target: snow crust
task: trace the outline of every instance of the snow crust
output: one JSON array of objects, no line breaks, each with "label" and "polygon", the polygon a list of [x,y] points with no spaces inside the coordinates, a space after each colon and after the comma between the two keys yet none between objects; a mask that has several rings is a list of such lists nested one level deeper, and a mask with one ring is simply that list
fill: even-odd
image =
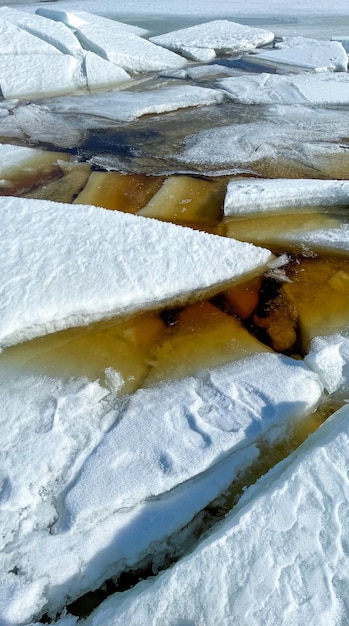
[{"label": "snow crust", "polygon": [[276,43],[273,49],[257,52],[255,60],[269,64],[277,65],[295,69],[298,68],[304,70],[327,71],[346,72],[348,68],[348,58],[345,50],[341,43],[336,41],[321,41],[314,39],[303,37],[291,37],[284,39],[281,43]]},{"label": "snow crust", "polygon": [[[80,43],[71,30],[61,23],[55,23],[39,15],[25,13],[9,7],[0,7],[0,18],[20,27],[21,29],[53,46],[63,53],[79,57],[81,56],[83,52]],[[30,50],[27,51],[30,55]]]},{"label": "snow crust", "polygon": [[235,101],[248,104],[291,104],[332,105],[340,106],[349,104],[349,73],[342,73],[324,72],[322,73],[311,73],[288,75],[267,74],[267,73],[222,79],[217,84]]},{"label": "snow crust", "polygon": [[257,179],[255,180],[231,181],[228,185],[224,203],[224,216],[240,216],[254,214],[263,214],[301,211],[301,212],[320,207],[334,207],[349,205],[349,181],[313,179]]},{"label": "snow crust", "polygon": [[275,38],[272,32],[261,29],[253,28],[225,20],[218,20],[211,22],[197,25],[181,30],[150,38],[150,41],[176,52],[180,52],[184,56],[190,60],[207,62],[215,58],[217,54],[235,53],[239,53],[252,50],[257,47],[271,42]]},{"label": "snow crust", "polygon": [[347,613],[348,589],[348,553],[346,547],[348,541],[347,504],[349,497],[349,484],[347,472],[349,443],[348,427],[349,407],[345,406],[336,413],[288,459],[276,466],[242,497],[237,507],[197,549],[170,569],[155,578],[140,584],[126,594],[116,594],[106,601],[85,623],[90,626],[131,624],[135,626],[151,623],[155,626],[183,623],[228,625],[234,622],[243,625],[312,623],[315,615],[319,626],[342,623]]},{"label": "snow crust", "polygon": [[81,380],[65,384],[55,379],[22,376],[0,367],[2,404],[1,415],[2,443],[6,453],[2,461],[2,527],[4,531],[1,563],[2,617],[10,624],[22,625],[47,610],[51,613],[63,606],[65,601],[101,584],[104,579],[138,563],[170,535],[176,532],[228,485],[237,472],[251,464],[259,454],[257,443],[260,438],[273,442],[286,436],[291,426],[315,408],[321,396],[322,386],[317,376],[301,363],[279,355],[264,353],[222,368],[204,371],[196,377],[141,390],[122,400],[114,400],[96,383],[87,383]]},{"label": "snow crust", "polygon": [[225,284],[241,278],[247,273],[260,270],[273,258],[268,250],[145,218],[83,205],[72,205],[0,196],[3,240],[0,253],[2,271],[0,288],[1,316],[0,342],[3,346],[68,327],[83,325],[94,321],[188,300],[194,294],[218,290]]}]

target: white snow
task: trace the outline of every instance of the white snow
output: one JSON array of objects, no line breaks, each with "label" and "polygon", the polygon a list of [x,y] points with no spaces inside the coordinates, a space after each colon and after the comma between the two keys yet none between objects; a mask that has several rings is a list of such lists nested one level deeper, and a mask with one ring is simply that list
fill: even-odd
[{"label": "white snow", "polygon": [[343,393],[347,394],[349,389],[349,337],[345,334],[335,334],[330,336],[316,337],[311,341],[309,353],[304,360],[307,365],[320,376],[325,388],[329,393],[333,393],[339,390]]},{"label": "white snow", "polygon": [[345,35],[340,36],[340,35],[332,37],[331,40],[335,41],[339,41],[343,46],[347,53],[349,53],[349,34]]},{"label": "white snow", "polygon": [[[89,116],[97,116],[103,119],[119,121],[129,121],[134,120],[144,115],[163,113],[189,107],[209,105],[222,102],[224,96],[216,90],[202,87],[181,85],[155,90],[132,92],[127,91],[114,93],[95,94],[86,97],[81,96],[66,98],[57,98],[50,103],[50,112],[68,114],[77,114]],[[90,124],[95,128],[95,120],[88,121],[87,116],[84,121],[85,129]]]},{"label": "white snow", "polygon": [[126,594],[116,594],[109,599],[85,622],[86,626],[113,626],[125,624],[140,626],[150,622],[153,626],[167,626],[181,623],[256,626],[266,622],[270,626],[313,623],[315,618],[319,626],[345,623],[347,615],[348,589],[348,550],[349,533],[347,505],[349,498],[349,483],[347,470],[349,459],[349,440],[348,429],[349,407],[345,406],[336,413],[289,458],[276,466],[242,497],[236,509],[190,554],[173,567],[155,578],[140,584]]},{"label": "white snow", "polygon": [[346,72],[348,68],[348,58],[345,50],[341,43],[336,41],[324,41],[303,37],[289,37],[280,42],[276,43],[273,49],[261,51],[257,52],[253,60],[261,63],[282,67],[293,70],[299,69],[306,70],[325,71],[329,70]]},{"label": "white snow", "polygon": [[75,32],[83,46],[124,69],[131,72],[144,72],[157,71],[167,69],[177,69],[185,66],[187,61],[178,55],[152,43],[136,35],[121,30],[111,31],[110,27],[105,27],[98,24],[82,24]]},{"label": "white snow", "polygon": [[98,25],[103,27],[112,29],[113,32],[122,31],[141,36],[147,34],[148,30],[136,26],[99,16],[98,14],[85,11],[74,10],[72,7],[70,10],[64,10],[60,8],[40,7],[36,10],[36,14],[48,18],[57,22],[61,22],[73,29],[77,29],[85,24]]},{"label": "white snow", "polygon": [[25,31],[44,41],[53,46],[63,53],[79,57],[82,55],[82,49],[80,43],[71,30],[61,23],[59,24],[38,15],[25,13],[9,7],[0,7],[0,20],[4,19],[18,26]]},{"label": "white snow", "polygon": [[83,205],[72,205],[0,196],[3,242],[0,250],[1,268],[0,298],[1,316],[0,342],[4,346],[53,331],[169,304],[187,301],[194,293],[198,294],[221,289],[223,285],[243,277],[245,273],[261,270],[273,256],[268,250],[145,218]]},{"label": "white snow", "polygon": [[261,215],[270,213],[274,214],[288,212],[292,213],[300,211],[304,212],[321,207],[335,207],[349,205],[349,181],[313,179],[256,179],[252,180],[232,181],[228,184],[224,205],[224,213],[225,217],[232,216],[247,217],[254,214]]},{"label": "white snow", "polygon": [[0,54],[0,87],[4,98],[23,98],[49,96],[75,91],[86,86],[86,81],[81,70],[81,62],[73,56],[61,54],[54,54],[50,55],[46,53],[26,54],[20,54],[6,55]]},{"label": "white snow", "polygon": [[342,73],[325,72],[321,73],[310,73],[290,75],[281,75],[264,73],[223,79],[217,82],[218,86],[225,91],[233,101],[249,104],[301,104],[341,106],[349,104],[349,73]]},{"label": "white snow", "polygon": [[84,67],[88,88],[107,86],[128,81],[131,80],[129,74],[123,69],[114,64],[113,64],[90,51],[86,51],[84,58]]},{"label": "white snow", "polygon": [[269,31],[249,27],[225,20],[217,20],[208,23],[196,25],[191,27],[150,38],[150,41],[176,52],[178,52],[190,60],[206,62],[215,58],[217,54],[238,53],[252,50],[257,47],[272,42],[275,36]]},{"label": "white snow", "polygon": [[1,590],[3,596],[2,617],[9,623],[19,626],[45,611],[53,612],[64,605],[65,601],[101,584],[105,578],[139,562],[156,547],[161,550],[161,542],[177,531],[225,488],[239,471],[252,463],[258,455],[257,441],[262,438],[274,442],[287,436],[289,429],[316,407],[322,392],[320,379],[301,363],[285,357],[264,353],[216,370],[207,370],[196,377],[140,391],[123,400],[103,399],[105,391],[96,383],[77,381],[64,386],[60,381],[38,377],[23,377],[2,367],[2,446],[5,453],[2,463],[2,518],[3,538]]}]

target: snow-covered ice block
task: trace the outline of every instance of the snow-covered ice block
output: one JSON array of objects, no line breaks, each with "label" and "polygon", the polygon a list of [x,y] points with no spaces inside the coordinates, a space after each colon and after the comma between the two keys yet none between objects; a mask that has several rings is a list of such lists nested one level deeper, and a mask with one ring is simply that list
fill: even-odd
[{"label": "snow-covered ice block", "polygon": [[347,547],[349,540],[348,510],[349,492],[348,468],[349,458],[349,407],[345,406],[338,411],[289,458],[278,465],[246,492],[233,512],[190,554],[174,566],[156,577],[141,583],[128,592],[111,596],[86,621],[86,626],[120,626],[125,623],[140,626],[150,622],[155,626],[184,623],[189,624],[217,624],[229,626],[233,623],[246,626],[313,623],[315,615],[318,626],[345,623],[348,619],[349,560]]},{"label": "snow-covered ice block", "polygon": [[0,302],[1,312],[0,342],[4,346],[68,327],[84,325],[99,320],[187,301],[204,293],[218,291],[227,284],[243,278],[246,273],[262,271],[273,255],[267,250],[146,218],[82,205],[68,205],[43,201],[8,197],[0,199],[3,243],[0,250],[1,266]]},{"label": "snow-covered ice block", "polygon": [[331,40],[340,42],[348,54],[349,52],[349,34],[345,35],[339,36],[341,35],[331,37]]},{"label": "snow-covered ice block", "polygon": [[72,56],[60,53],[55,54],[39,53],[32,54],[28,53],[18,54],[0,54],[0,88],[4,98],[22,98],[50,96],[73,92],[86,87],[86,80],[82,72],[80,60]]},{"label": "snow-covered ice block", "polygon": [[333,71],[346,72],[348,68],[348,58],[345,50],[341,43],[334,41],[327,41],[314,39],[303,37],[290,37],[278,42],[273,49],[268,50],[258,51],[253,58],[254,62],[261,62],[265,64],[285,67],[295,69],[322,71],[332,70]]},{"label": "snow-covered ice block", "polygon": [[309,351],[304,360],[308,367],[318,374],[323,383],[325,388],[329,393],[333,393],[339,390],[343,393],[347,393],[349,388],[349,337],[344,334],[336,334],[322,337],[315,337],[311,342]]},{"label": "snow-covered ice block", "polygon": [[228,96],[235,101],[248,104],[291,104],[332,105],[340,106],[349,104],[349,73],[322,72],[310,74],[312,73],[289,75],[266,74],[266,73],[221,79],[217,83],[220,88],[227,92]]},{"label": "snow-covered ice block", "polygon": [[[56,55],[61,56],[62,54],[56,47],[22,29],[15,25],[0,17],[0,55],[8,56],[13,55],[26,55],[30,56],[39,54],[42,55]],[[2,70],[1,75],[4,74]]]},{"label": "snow-covered ice block", "polygon": [[75,31],[76,35],[84,47],[94,52],[104,58],[130,72],[145,72],[158,71],[166,69],[178,69],[186,65],[186,61],[178,55],[136,35],[122,30],[113,31],[108,27],[91,24],[84,24]]},{"label": "snow-covered ice block", "polygon": [[[2,463],[3,481],[2,525],[6,549],[1,552],[1,591],[6,600],[2,618],[18,626],[46,612],[52,614],[66,602],[101,584],[105,579],[139,563],[147,556],[166,549],[166,539],[177,532],[226,487],[242,468],[247,468],[258,456],[258,440],[266,440],[271,444],[288,435],[292,427],[315,408],[322,394],[322,386],[318,377],[300,362],[279,355],[264,353],[219,369],[207,370],[197,377],[142,390],[123,400],[104,398],[100,386],[79,381],[65,386],[55,379],[14,377],[5,367],[2,389],[2,448],[6,452]],[[101,436],[113,420],[113,425],[101,440]]]},{"label": "snow-covered ice block", "polygon": [[22,29],[44,41],[58,49],[61,53],[69,54],[80,57],[83,51],[78,40],[69,28],[62,24],[54,23],[50,20],[35,14],[31,14],[8,7],[2,7],[0,10],[0,20],[4,19],[18,26]]},{"label": "snow-covered ice block", "polygon": [[35,181],[41,177],[47,176],[54,171],[59,169],[59,161],[66,161],[70,159],[70,155],[62,153],[46,151],[39,149],[7,144],[0,144],[0,188],[5,189],[10,189],[18,185],[25,186]]},{"label": "snow-covered ice block", "polygon": [[[183,108],[208,105],[221,102],[224,96],[216,90],[202,87],[180,85],[159,89],[153,91],[131,92],[126,91],[101,94],[95,94],[91,96],[79,96],[67,98],[57,98],[50,103],[50,111],[57,113],[75,113],[86,116],[83,123],[88,128],[88,121],[87,116],[97,116],[103,119],[119,121],[132,121],[144,115],[159,114]],[[95,127],[95,122],[92,118],[91,124]]]},{"label": "snow-covered ice block", "polygon": [[150,41],[176,52],[178,52],[190,60],[206,62],[214,59],[217,55],[231,53],[239,54],[239,53],[252,50],[259,46],[269,43],[274,40],[274,35],[269,31],[250,27],[226,20],[217,20],[150,38]]},{"label": "snow-covered ice block", "polygon": [[258,179],[254,180],[231,181],[228,185],[224,205],[224,217],[234,216],[247,217],[254,214],[274,214],[288,212],[292,213],[305,212],[315,208],[324,207],[335,207],[349,205],[349,181],[313,179]]},{"label": "snow-covered ice block", "polygon": [[74,9],[67,10],[55,8],[41,7],[36,10],[36,14],[40,15],[55,21],[60,22],[74,29],[76,29],[86,24],[99,25],[103,27],[112,29],[115,32],[122,31],[141,36],[147,34],[148,31],[140,27],[110,19],[85,11],[74,10]]},{"label": "snow-covered ice block", "polygon": [[84,57],[84,67],[88,88],[101,87],[131,80],[129,74],[122,68],[104,59],[90,51],[87,51]]}]

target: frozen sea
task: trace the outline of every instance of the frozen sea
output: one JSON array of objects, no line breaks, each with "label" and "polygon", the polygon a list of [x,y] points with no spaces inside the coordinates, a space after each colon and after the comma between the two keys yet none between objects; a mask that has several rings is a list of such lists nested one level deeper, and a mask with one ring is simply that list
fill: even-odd
[{"label": "frozen sea", "polygon": [[[3,447],[0,456],[0,626],[37,626],[47,622],[63,626],[171,626],[345,624],[349,621],[348,478],[349,287],[348,78],[349,18],[347,0],[294,2],[182,1],[61,0],[36,2],[0,2],[0,208],[2,215],[0,301],[0,430]],[[302,279],[314,258],[325,283],[322,295],[315,279]],[[271,301],[263,292],[278,287]]]}]

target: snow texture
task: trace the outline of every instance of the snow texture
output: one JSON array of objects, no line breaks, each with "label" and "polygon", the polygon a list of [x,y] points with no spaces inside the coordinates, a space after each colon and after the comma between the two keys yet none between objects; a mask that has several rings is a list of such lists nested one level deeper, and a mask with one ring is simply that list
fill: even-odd
[{"label": "snow texture", "polygon": [[218,20],[207,23],[196,25],[185,29],[150,38],[150,41],[176,52],[178,52],[190,60],[206,62],[211,60],[220,54],[234,53],[236,54],[252,50],[259,46],[269,43],[274,40],[274,35],[269,31],[249,27],[225,20]]},{"label": "snow texture", "polygon": [[1,556],[2,618],[9,624],[21,625],[46,611],[53,613],[68,601],[101,584],[104,579],[140,562],[155,549],[161,552],[161,542],[176,532],[225,488],[241,469],[248,467],[258,456],[257,442],[262,438],[272,442],[284,438],[293,424],[303,418],[316,407],[323,391],[319,378],[300,362],[278,355],[264,353],[222,368],[204,371],[196,377],[139,391],[124,400],[114,400],[97,384],[79,380],[65,385],[57,380],[40,377],[24,377],[4,368],[0,369],[2,405],[1,412],[1,436],[4,453],[2,460],[2,508],[3,550]]},{"label": "snow texture", "polygon": [[320,376],[325,388],[330,394],[339,391],[343,394],[349,392],[349,337],[345,334],[336,334],[328,336],[314,338],[311,343],[309,353],[304,359],[306,364]]},{"label": "snow texture", "polygon": [[305,212],[310,209],[316,210],[320,207],[335,207],[349,205],[349,181],[305,179],[255,179],[257,180],[231,181],[228,185],[224,205],[224,216],[248,216],[254,214],[262,215],[271,213],[275,214],[286,212]]},{"label": "snow texture", "polygon": [[335,414],[288,459],[277,465],[243,496],[234,511],[190,554],[173,567],[155,578],[140,584],[126,594],[116,594],[109,599],[85,622],[86,626],[118,626],[122,624],[164,626],[179,624],[210,624],[251,626],[312,623],[315,615],[318,626],[345,623],[347,616],[349,578],[348,544],[349,538],[348,514],[349,484],[347,468],[349,460],[349,438],[348,429],[349,407],[345,406]]},{"label": "snow texture", "polygon": [[242,278],[246,273],[262,270],[272,257],[270,251],[246,244],[137,216],[81,205],[73,205],[0,196],[2,224],[0,303],[1,317],[0,342],[3,346],[68,327],[83,325],[99,320],[186,301],[195,294],[219,290],[226,284]]},{"label": "snow texture", "polygon": [[112,31],[109,26],[105,27],[99,24],[82,24],[75,32],[83,46],[104,58],[128,71],[135,73],[157,71],[167,69],[178,69],[186,65],[186,61],[178,55],[152,43],[134,34],[120,30]]},{"label": "snow texture", "polygon": [[218,86],[225,91],[233,101],[248,104],[299,104],[340,106],[349,104],[349,73],[342,73],[325,72],[321,73],[310,73],[290,75],[281,75],[264,73],[224,79],[217,82]]},{"label": "snow texture", "polygon": [[316,39],[301,37],[290,37],[279,43],[275,44],[274,48],[270,50],[264,50],[257,53],[253,61],[258,61],[270,65],[287,67],[289,69],[297,69],[305,70],[346,72],[348,67],[348,58],[345,50],[341,43],[336,41],[320,41]]},{"label": "snow texture", "polygon": [[79,11],[72,8],[69,10],[65,10],[58,8],[41,7],[36,10],[36,14],[57,22],[61,22],[72,29],[78,29],[82,26],[88,24],[101,26],[105,28],[109,28],[114,32],[120,31],[137,35],[142,36],[147,34],[147,30],[136,26],[99,16],[95,12],[90,13],[86,11]]}]

